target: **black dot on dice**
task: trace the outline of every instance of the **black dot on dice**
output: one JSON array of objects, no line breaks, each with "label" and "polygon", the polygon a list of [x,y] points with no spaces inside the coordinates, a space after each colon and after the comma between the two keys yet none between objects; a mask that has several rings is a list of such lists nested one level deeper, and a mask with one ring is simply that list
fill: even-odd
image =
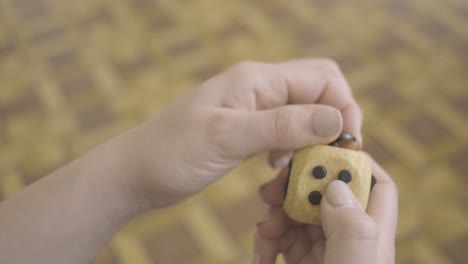
[{"label": "black dot on dice", "polygon": [[319,165],[315,167],[314,166],[312,173],[313,176],[318,179],[321,179],[325,177],[327,172],[325,167],[320,165]]},{"label": "black dot on dice", "polygon": [[338,179],[346,183],[348,183],[352,180],[352,176],[350,172],[347,170],[343,170],[339,172]]},{"label": "black dot on dice", "polygon": [[309,202],[313,205],[319,205],[321,201],[322,197],[321,193],[318,191],[313,191],[309,194],[308,198]]},{"label": "black dot on dice", "polygon": [[370,189],[371,191],[376,183],[376,178],[373,174],[371,177],[371,187]]}]

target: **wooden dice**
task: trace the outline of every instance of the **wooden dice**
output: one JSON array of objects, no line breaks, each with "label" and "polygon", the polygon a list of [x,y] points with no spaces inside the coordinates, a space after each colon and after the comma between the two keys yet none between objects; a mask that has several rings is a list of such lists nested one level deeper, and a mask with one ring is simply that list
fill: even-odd
[{"label": "wooden dice", "polygon": [[290,218],[300,222],[320,225],[320,204],[322,196],[324,195],[328,184],[334,180],[341,180],[347,183],[354,194],[358,199],[364,210],[367,206],[372,180],[372,174],[371,165],[366,155],[358,151],[326,145],[318,145],[298,150],[294,155],[290,169],[284,205],[284,209]]}]

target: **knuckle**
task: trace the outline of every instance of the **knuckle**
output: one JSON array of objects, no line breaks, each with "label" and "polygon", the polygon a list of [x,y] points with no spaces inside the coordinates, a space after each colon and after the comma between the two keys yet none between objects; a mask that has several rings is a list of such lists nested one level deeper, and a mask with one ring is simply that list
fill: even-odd
[{"label": "knuckle", "polygon": [[259,62],[251,61],[243,61],[234,65],[231,69],[231,73],[233,74],[233,78],[239,81],[248,82],[253,82],[257,79],[259,74],[258,73],[264,70],[265,64]]},{"label": "knuckle", "polygon": [[236,64],[229,69],[226,73],[227,77],[230,81],[235,83],[235,89],[242,93],[249,92],[253,89],[254,90],[259,90],[255,88],[263,87],[270,76],[270,68],[271,64],[258,62],[254,61],[243,61]]},{"label": "knuckle", "polygon": [[285,144],[285,143],[290,141],[291,138],[295,138],[297,134],[297,130],[293,124],[294,113],[293,109],[289,108],[280,108],[276,113],[274,121],[275,140],[281,145]]},{"label": "knuckle", "polygon": [[323,66],[324,67],[330,69],[336,70],[339,69],[339,66],[336,60],[329,58],[323,58],[322,60],[321,58],[321,62]]},{"label": "knuckle", "polygon": [[229,69],[228,74],[230,79],[234,80],[238,83],[240,87],[250,87],[251,85],[256,83],[258,76],[257,72],[259,72],[261,68],[261,64],[257,62],[253,61],[243,61],[236,64]]},{"label": "knuckle", "polygon": [[252,73],[259,69],[261,67],[261,63],[260,63],[253,61],[241,61],[233,66],[233,70],[237,73],[241,74],[242,75],[247,75]]},{"label": "knuckle", "polygon": [[340,68],[338,64],[335,60],[328,58],[323,58],[325,59],[321,59],[322,68],[325,73],[332,76],[336,76],[341,74],[341,72]]}]

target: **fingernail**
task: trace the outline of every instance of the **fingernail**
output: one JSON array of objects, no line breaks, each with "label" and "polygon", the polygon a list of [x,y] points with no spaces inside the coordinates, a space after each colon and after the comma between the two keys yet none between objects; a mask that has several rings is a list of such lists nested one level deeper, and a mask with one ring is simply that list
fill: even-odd
[{"label": "fingernail", "polygon": [[274,161],[273,166],[276,169],[280,169],[286,167],[289,163],[292,157],[292,153],[288,153],[290,154],[285,155],[278,159]]},{"label": "fingernail", "polygon": [[260,256],[256,253],[255,253],[252,260],[252,264],[260,264]]},{"label": "fingernail", "polygon": [[332,181],[328,186],[326,194],[327,199],[332,206],[337,207],[356,207],[356,205],[353,198],[353,195],[347,184],[341,181]]},{"label": "fingernail", "polygon": [[335,135],[341,132],[342,126],[342,120],[340,112],[338,110],[331,108],[325,108],[320,110],[319,110],[313,114],[313,128],[316,135],[326,137]]}]

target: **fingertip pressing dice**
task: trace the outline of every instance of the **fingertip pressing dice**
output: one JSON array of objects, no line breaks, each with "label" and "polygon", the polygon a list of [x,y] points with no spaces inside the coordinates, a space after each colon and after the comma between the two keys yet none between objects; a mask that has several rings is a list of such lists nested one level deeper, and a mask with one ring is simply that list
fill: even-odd
[{"label": "fingertip pressing dice", "polygon": [[323,145],[318,145],[298,150],[294,155],[290,168],[284,205],[284,210],[291,219],[304,223],[320,225],[320,204],[322,197],[325,193],[328,184],[334,180],[340,180],[348,184],[350,188],[359,201],[361,206],[366,209],[370,190],[375,183],[375,179],[372,175],[372,168],[367,156],[363,153],[358,151],[338,147]]}]

